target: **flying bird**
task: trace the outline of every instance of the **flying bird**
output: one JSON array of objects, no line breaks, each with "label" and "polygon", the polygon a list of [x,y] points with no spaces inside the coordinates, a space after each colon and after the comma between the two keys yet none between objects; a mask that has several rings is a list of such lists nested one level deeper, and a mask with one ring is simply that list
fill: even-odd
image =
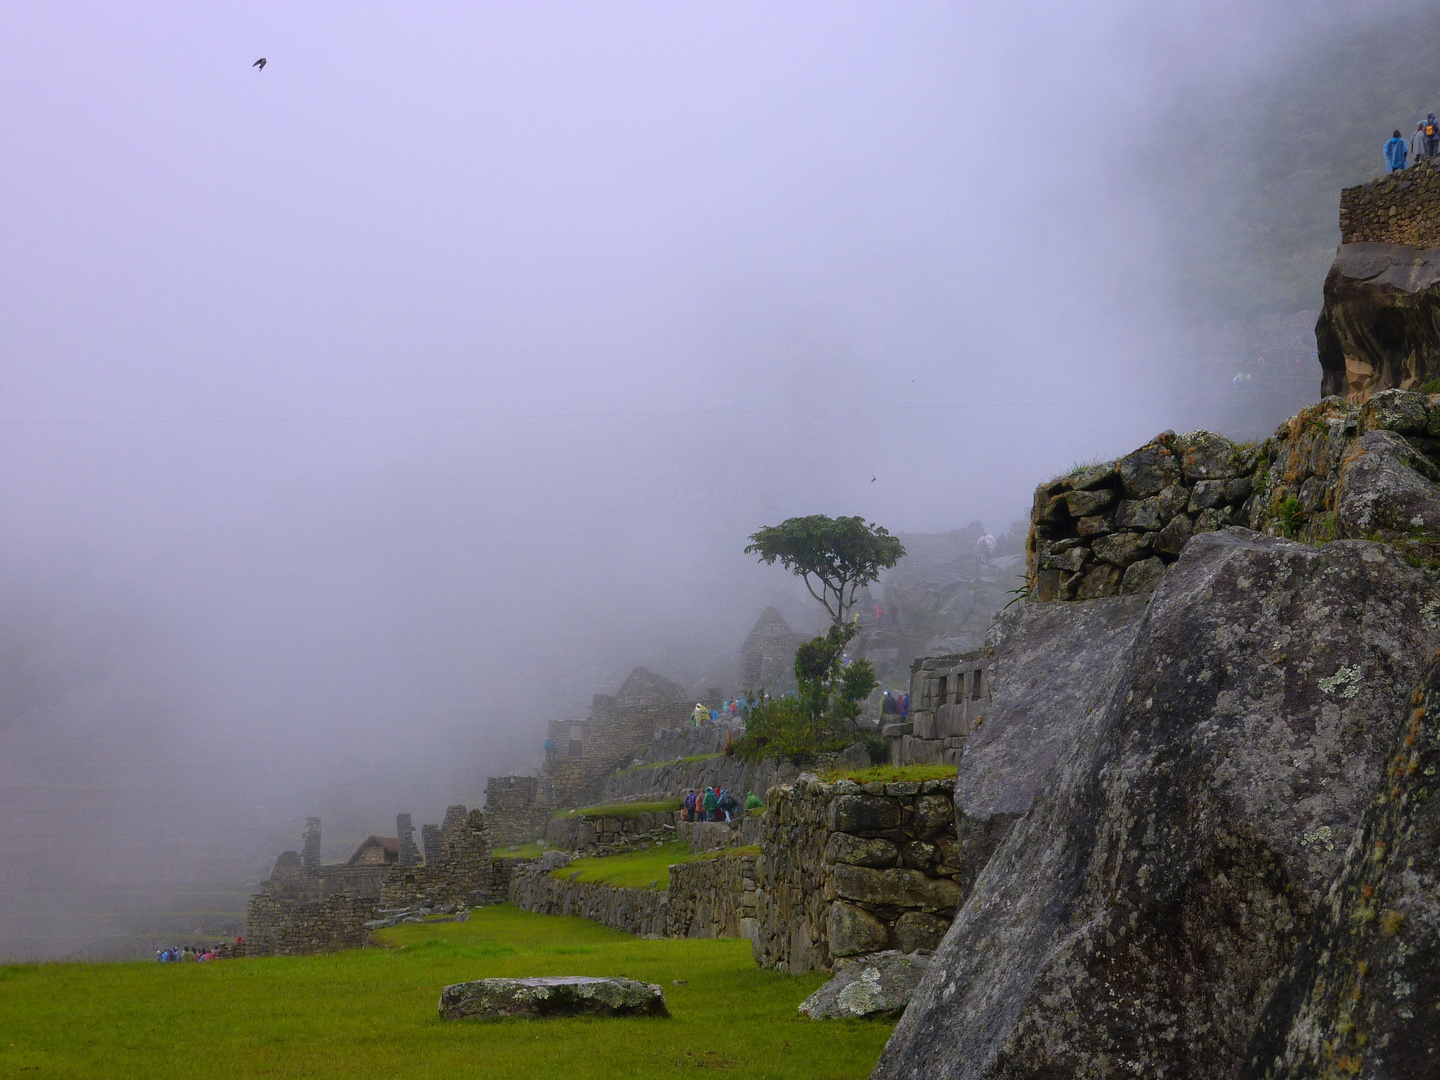
[{"label": "flying bird", "polygon": [[252,66],[262,71],[267,63],[267,59],[263,57],[253,63]]},{"label": "flying bird", "polygon": [[871,479],[872,483],[876,481],[876,477],[873,473]]}]

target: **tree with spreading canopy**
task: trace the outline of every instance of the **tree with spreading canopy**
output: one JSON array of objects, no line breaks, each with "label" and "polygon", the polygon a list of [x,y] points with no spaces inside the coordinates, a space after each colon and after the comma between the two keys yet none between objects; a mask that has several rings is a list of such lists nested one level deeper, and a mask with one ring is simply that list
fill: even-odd
[{"label": "tree with spreading canopy", "polygon": [[772,566],[777,560],[788,570],[803,579],[812,596],[823,604],[835,627],[842,626],[860,588],[876,580],[881,570],[893,567],[906,554],[902,542],[881,526],[866,522],[859,516],[833,518],[823,515],[788,518],[779,525],[763,527],[751,536],[744,553],[758,554],[760,561]]}]

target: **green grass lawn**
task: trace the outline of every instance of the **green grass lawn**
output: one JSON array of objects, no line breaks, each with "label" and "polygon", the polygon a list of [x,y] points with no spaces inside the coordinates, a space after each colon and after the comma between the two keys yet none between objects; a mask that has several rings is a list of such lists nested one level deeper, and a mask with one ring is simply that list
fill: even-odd
[{"label": "green grass lawn", "polygon": [[[745,940],[641,940],[579,918],[533,915],[505,905],[474,911],[468,923],[404,925],[378,935],[391,946],[308,958],[267,958],[200,964],[129,963],[0,966],[0,1076],[87,1078],[372,1077],[453,1080],[457,1077],[575,1080],[666,1078],[719,1069],[749,1078],[864,1078],[873,1066],[893,1025],[855,1021],[812,1022],[797,1016],[797,1005],[825,980],[823,975],[789,976],[758,970]],[[662,985],[672,1016],[667,1019],[562,1019],[442,1023],[436,1014],[440,989],[449,983],[488,976],[623,975]]]},{"label": "green grass lawn", "polygon": [[696,854],[691,852],[686,841],[671,841],[663,844],[615,855],[573,859],[568,866],[553,871],[551,876],[557,879],[566,879],[626,887],[668,889],[668,867],[673,864],[740,853],[742,849],[727,849]]}]

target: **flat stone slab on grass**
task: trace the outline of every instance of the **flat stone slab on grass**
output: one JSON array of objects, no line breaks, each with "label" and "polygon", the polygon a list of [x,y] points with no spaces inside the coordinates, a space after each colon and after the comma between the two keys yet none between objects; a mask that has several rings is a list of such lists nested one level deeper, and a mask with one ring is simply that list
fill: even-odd
[{"label": "flat stone slab on grass", "polygon": [[930,965],[930,955],[922,953],[907,954],[896,951],[886,951],[837,961],[834,977],[798,1006],[801,1013],[814,1020],[837,1019],[876,1019],[897,1017],[903,1012],[920,980]]},{"label": "flat stone slab on grass", "polygon": [[493,978],[445,986],[440,999],[439,1010],[442,1020],[453,1020],[474,1017],[490,1019],[584,1015],[593,1016],[670,1016],[660,986],[630,979],[573,976],[519,979]]}]

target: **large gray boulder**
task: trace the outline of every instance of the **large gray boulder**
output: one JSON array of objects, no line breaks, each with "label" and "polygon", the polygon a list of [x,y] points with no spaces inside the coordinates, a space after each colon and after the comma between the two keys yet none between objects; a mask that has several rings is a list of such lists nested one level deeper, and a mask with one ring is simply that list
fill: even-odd
[{"label": "large gray boulder", "polygon": [[1029,810],[1060,753],[1075,740],[1078,727],[1087,724],[1094,707],[1105,698],[1121,670],[1120,661],[1134,637],[1149,596],[1128,596],[1073,603],[1032,603],[1015,605],[995,621],[987,636],[987,651],[994,657],[990,673],[991,699],[979,728],[969,735],[959,764],[954,799],[964,886],[968,887],[1018,818]]},{"label": "large gray boulder", "polygon": [[[1031,805],[986,864],[874,1072],[875,1078],[1238,1077],[1248,1061],[1248,1047],[1311,931],[1388,764],[1396,723],[1433,647],[1437,591],[1431,579],[1384,545],[1348,540],[1314,548],[1236,528],[1194,537],[1160,584],[1130,641],[1117,629],[1118,660],[1035,680],[1030,691],[1038,703],[1073,679],[1104,689],[1074,716]],[[1082,618],[1084,605],[1050,605]]]},{"label": "large gray boulder", "polygon": [[892,1019],[901,1014],[931,962],[928,954],[909,954],[892,950],[837,961],[834,976],[799,1006],[799,1012],[811,1019]]},{"label": "large gray boulder", "polygon": [[1319,918],[1272,1001],[1252,1041],[1247,1079],[1300,1080],[1336,1074],[1373,1078],[1430,1077],[1440,1072],[1440,853],[1440,664],[1433,664],[1395,736],[1389,763],[1339,876],[1327,894]]},{"label": "large gray boulder", "polygon": [[601,978],[576,976],[515,979],[493,978],[445,986],[438,1004],[441,1020],[454,1020],[468,1018],[497,1019],[586,1015],[595,1016],[669,1016],[661,987],[626,978]]}]

